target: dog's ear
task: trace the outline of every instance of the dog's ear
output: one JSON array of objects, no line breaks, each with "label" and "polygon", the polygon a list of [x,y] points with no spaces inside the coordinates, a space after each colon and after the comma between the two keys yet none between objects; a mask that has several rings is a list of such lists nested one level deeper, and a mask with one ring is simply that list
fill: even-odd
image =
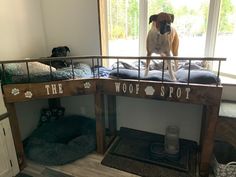
[{"label": "dog's ear", "polygon": [[152,23],[152,22],[157,20],[158,15],[156,14],[152,15],[149,17],[149,24]]},{"label": "dog's ear", "polygon": [[57,49],[58,48],[53,48],[52,51],[52,53],[55,53]]},{"label": "dog's ear", "polygon": [[69,51],[70,53],[70,51],[69,47],[65,46],[64,47],[68,53]]},{"label": "dog's ear", "polygon": [[174,21],[174,15],[173,14],[169,14],[169,15],[171,19],[172,24]]}]

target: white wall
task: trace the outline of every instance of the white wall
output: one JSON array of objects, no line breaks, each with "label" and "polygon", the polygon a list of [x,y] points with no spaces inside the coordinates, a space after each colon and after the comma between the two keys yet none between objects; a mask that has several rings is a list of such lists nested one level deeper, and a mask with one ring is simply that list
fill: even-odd
[{"label": "white wall", "polygon": [[36,100],[38,101],[20,102],[15,104],[16,106],[16,111],[18,119],[19,126],[21,134],[21,138],[22,140],[28,137],[38,125],[38,124],[40,117],[40,112],[42,108],[47,108],[47,100]]},{"label": "white wall", "polygon": [[177,125],[180,129],[180,137],[192,140],[199,141],[200,136],[201,124],[201,119],[202,111],[201,113],[202,106],[198,105],[187,104],[162,101],[146,99],[133,98],[121,97],[117,97],[117,122],[118,128],[122,126],[140,130],[152,132],[156,133],[165,134],[165,128],[169,125]]},{"label": "white wall", "polygon": [[66,113],[65,111],[66,115],[72,114],[76,114],[83,115],[88,117],[95,118],[95,113],[94,96],[92,95],[82,95],[80,96],[63,97],[61,100],[61,104],[64,108],[65,106]]},{"label": "white wall", "polygon": [[81,55],[100,55],[99,39],[98,16],[97,0],[41,0],[42,4],[42,12],[45,29],[46,41],[48,50],[48,54],[50,54],[52,48],[57,46],[66,45],[71,49],[70,55],[76,56]]},{"label": "white wall", "polygon": [[44,32],[42,22],[41,9],[40,4],[40,0],[0,0],[0,60],[13,59],[20,59],[28,57],[38,57],[45,56],[46,52]]},{"label": "white wall", "polygon": [[[40,0],[0,0],[0,59],[2,60],[15,59],[19,59],[33,57],[41,57],[46,55],[46,43],[43,26],[42,19],[41,11]],[[28,136],[35,127],[35,122],[38,120],[35,120],[33,115],[38,111],[33,108],[36,108],[39,103],[34,104],[26,103],[22,103],[18,108],[17,104],[18,121],[20,125],[21,135],[23,139]],[[1,112],[5,110],[5,106],[1,104]],[[42,107],[42,102],[40,104]],[[26,105],[26,107],[22,106]]]}]

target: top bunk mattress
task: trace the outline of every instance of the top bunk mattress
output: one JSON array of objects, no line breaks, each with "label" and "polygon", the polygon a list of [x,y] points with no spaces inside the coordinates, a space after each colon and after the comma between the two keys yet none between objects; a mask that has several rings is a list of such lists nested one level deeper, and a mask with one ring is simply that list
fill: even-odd
[{"label": "top bunk mattress", "polygon": [[[1,76],[2,84],[29,83],[39,83],[44,82],[66,80],[70,79],[93,78],[113,78],[126,79],[145,80],[167,82],[191,83],[202,84],[220,84],[219,71],[216,75],[214,72],[204,69],[201,65],[201,61],[194,59],[197,61],[192,62],[188,59],[179,61],[179,65],[178,69],[175,74],[177,81],[173,81],[169,75],[168,69],[163,67],[163,60],[159,59],[153,60],[150,65],[150,70],[147,76],[144,75],[145,71],[145,64],[144,58],[137,57],[137,58],[132,57],[131,59],[135,59],[134,62],[130,62],[130,60],[126,60],[127,62],[117,60],[112,66],[111,68],[102,67],[99,61],[100,59],[104,59],[104,56],[92,56],[87,58],[91,62],[90,66],[82,61],[78,62],[70,62],[74,65],[67,67],[56,69],[50,66],[37,61],[29,61],[25,60],[20,62],[14,61],[14,63],[10,62],[5,62],[1,64]],[[80,57],[75,57],[73,58],[66,58],[69,59],[77,59]],[[94,60],[99,62],[95,64]],[[105,58],[109,59],[112,57],[107,57]],[[84,60],[84,57],[80,58]]]},{"label": "top bunk mattress", "polygon": [[88,64],[82,63],[77,63],[72,66],[58,69],[56,69],[45,64],[38,62],[29,62],[28,65],[28,71],[26,63],[9,63],[2,65],[1,70],[1,76],[2,84],[29,83],[36,83],[52,81],[65,80],[69,79],[86,78],[90,78],[93,76],[91,68]]},{"label": "top bunk mattress", "polygon": [[[170,76],[168,71],[166,68],[163,73],[162,70],[162,62],[153,62],[150,66],[150,71],[149,71],[147,76],[145,76],[145,62],[141,62],[139,67],[137,63],[138,62],[135,62],[130,64],[126,62],[116,62],[113,66],[110,75],[111,78],[132,79],[148,80],[153,81],[177,82],[186,83],[207,84],[220,84],[220,78],[212,71],[205,69],[202,67],[200,62],[198,62],[190,63],[190,67],[188,62],[181,62],[179,65],[178,69],[175,73],[177,81],[173,81]],[[140,72],[138,69],[140,66]]]}]

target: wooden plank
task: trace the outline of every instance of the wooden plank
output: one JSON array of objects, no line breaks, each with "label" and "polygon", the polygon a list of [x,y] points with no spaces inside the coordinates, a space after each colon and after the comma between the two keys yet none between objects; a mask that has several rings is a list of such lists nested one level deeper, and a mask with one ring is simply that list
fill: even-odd
[{"label": "wooden plank", "polygon": [[117,124],[116,105],[116,96],[108,95],[107,97],[108,113],[108,121],[110,133],[110,135],[115,136],[116,134]]},{"label": "wooden plank", "polygon": [[207,106],[205,105],[203,105],[202,110],[202,115],[201,124],[200,139],[200,143],[199,141],[200,145],[200,150],[202,147],[202,146],[204,139],[206,127],[206,120],[207,120],[206,116]]},{"label": "wooden plank", "polygon": [[61,107],[61,105],[60,98],[52,98],[48,99],[48,102],[49,108],[56,108]]},{"label": "wooden plank", "polygon": [[95,108],[96,124],[96,128],[97,146],[97,152],[104,155],[106,147],[105,142],[105,121],[104,104],[104,96],[100,91],[98,88],[97,91],[95,94]]},{"label": "wooden plank", "polygon": [[161,100],[178,102],[195,104],[214,105],[220,102],[221,98],[222,90],[222,86],[209,85],[205,85],[193,84],[189,85],[180,83],[161,82],[145,81],[130,80],[108,79],[101,79],[102,84],[102,88],[103,93],[111,95],[115,95],[132,97],[145,98]]},{"label": "wooden plank", "polygon": [[83,95],[88,94],[92,94],[96,92],[96,79],[82,79],[78,80],[70,80],[58,81],[39,83],[18,84],[14,84],[4,85],[3,88],[3,92],[5,99],[5,101],[9,103],[16,102],[33,100],[38,99],[56,98],[66,96],[80,95],[83,94]]},{"label": "wooden plank", "polygon": [[17,158],[20,170],[24,170],[23,169],[26,165],[24,154],[23,145],[21,141],[20,131],[18,122],[16,113],[15,104],[13,103],[5,103],[6,107],[9,114],[9,119],[11,127],[12,134],[14,142],[14,143],[16,150]]},{"label": "wooden plank", "polygon": [[214,144],[214,140],[216,127],[219,111],[220,105],[220,101],[218,105],[208,105],[206,111],[206,120],[204,137],[203,138],[201,148],[200,157],[199,172],[201,176],[207,176],[209,175],[209,171],[210,163],[212,156]]},{"label": "wooden plank", "polygon": [[3,113],[5,114],[1,114],[0,117],[0,121],[4,119],[9,117],[9,114],[7,113]]},{"label": "wooden plank", "polygon": [[235,118],[231,118],[219,117],[217,124],[216,133],[216,137],[215,139],[227,142],[234,146],[236,149],[236,120]]}]

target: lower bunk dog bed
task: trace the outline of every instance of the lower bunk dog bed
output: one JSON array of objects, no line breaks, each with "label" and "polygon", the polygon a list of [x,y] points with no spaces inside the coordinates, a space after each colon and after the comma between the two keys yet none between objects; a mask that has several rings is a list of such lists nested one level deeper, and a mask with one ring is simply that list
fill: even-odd
[{"label": "lower bunk dog bed", "polygon": [[[43,60],[53,61],[55,58],[47,58],[24,60],[1,61],[1,74],[4,99],[9,115],[11,126],[19,164],[22,170],[25,166],[25,159],[23,145],[20,138],[20,134],[15,107],[15,103],[25,101],[41,99],[48,99],[50,104],[60,104],[60,97],[80,95],[93,94],[95,99],[96,135],[96,144],[97,152],[103,154],[110,143],[105,141],[105,116],[104,95],[106,95],[107,101],[108,124],[110,129],[110,133],[114,138],[116,134],[116,96],[122,96],[160,100],[203,105],[202,123],[200,143],[199,174],[206,177],[209,173],[209,166],[213,149],[214,139],[214,134],[221,100],[222,88],[219,77],[221,61],[225,61],[225,58],[191,58],[169,57],[150,57],[154,62],[152,71],[149,71],[149,75],[145,76],[144,71],[146,57],[130,57],[108,56],[88,56],[84,57],[66,57],[58,58],[55,60],[66,60],[70,67],[57,69],[50,65],[45,65],[39,62]],[[176,74],[177,81],[172,81],[165,69],[165,60],[179,60],[180,66]],[[203,69],[199,63],[206,60],[219,62],[217,74]],[[108,69],[101,66],[102,60],[115,59],[117,60],[112,69]],[[125,61],[136,61],[132,64],[129,62],[122,62]]]}]

